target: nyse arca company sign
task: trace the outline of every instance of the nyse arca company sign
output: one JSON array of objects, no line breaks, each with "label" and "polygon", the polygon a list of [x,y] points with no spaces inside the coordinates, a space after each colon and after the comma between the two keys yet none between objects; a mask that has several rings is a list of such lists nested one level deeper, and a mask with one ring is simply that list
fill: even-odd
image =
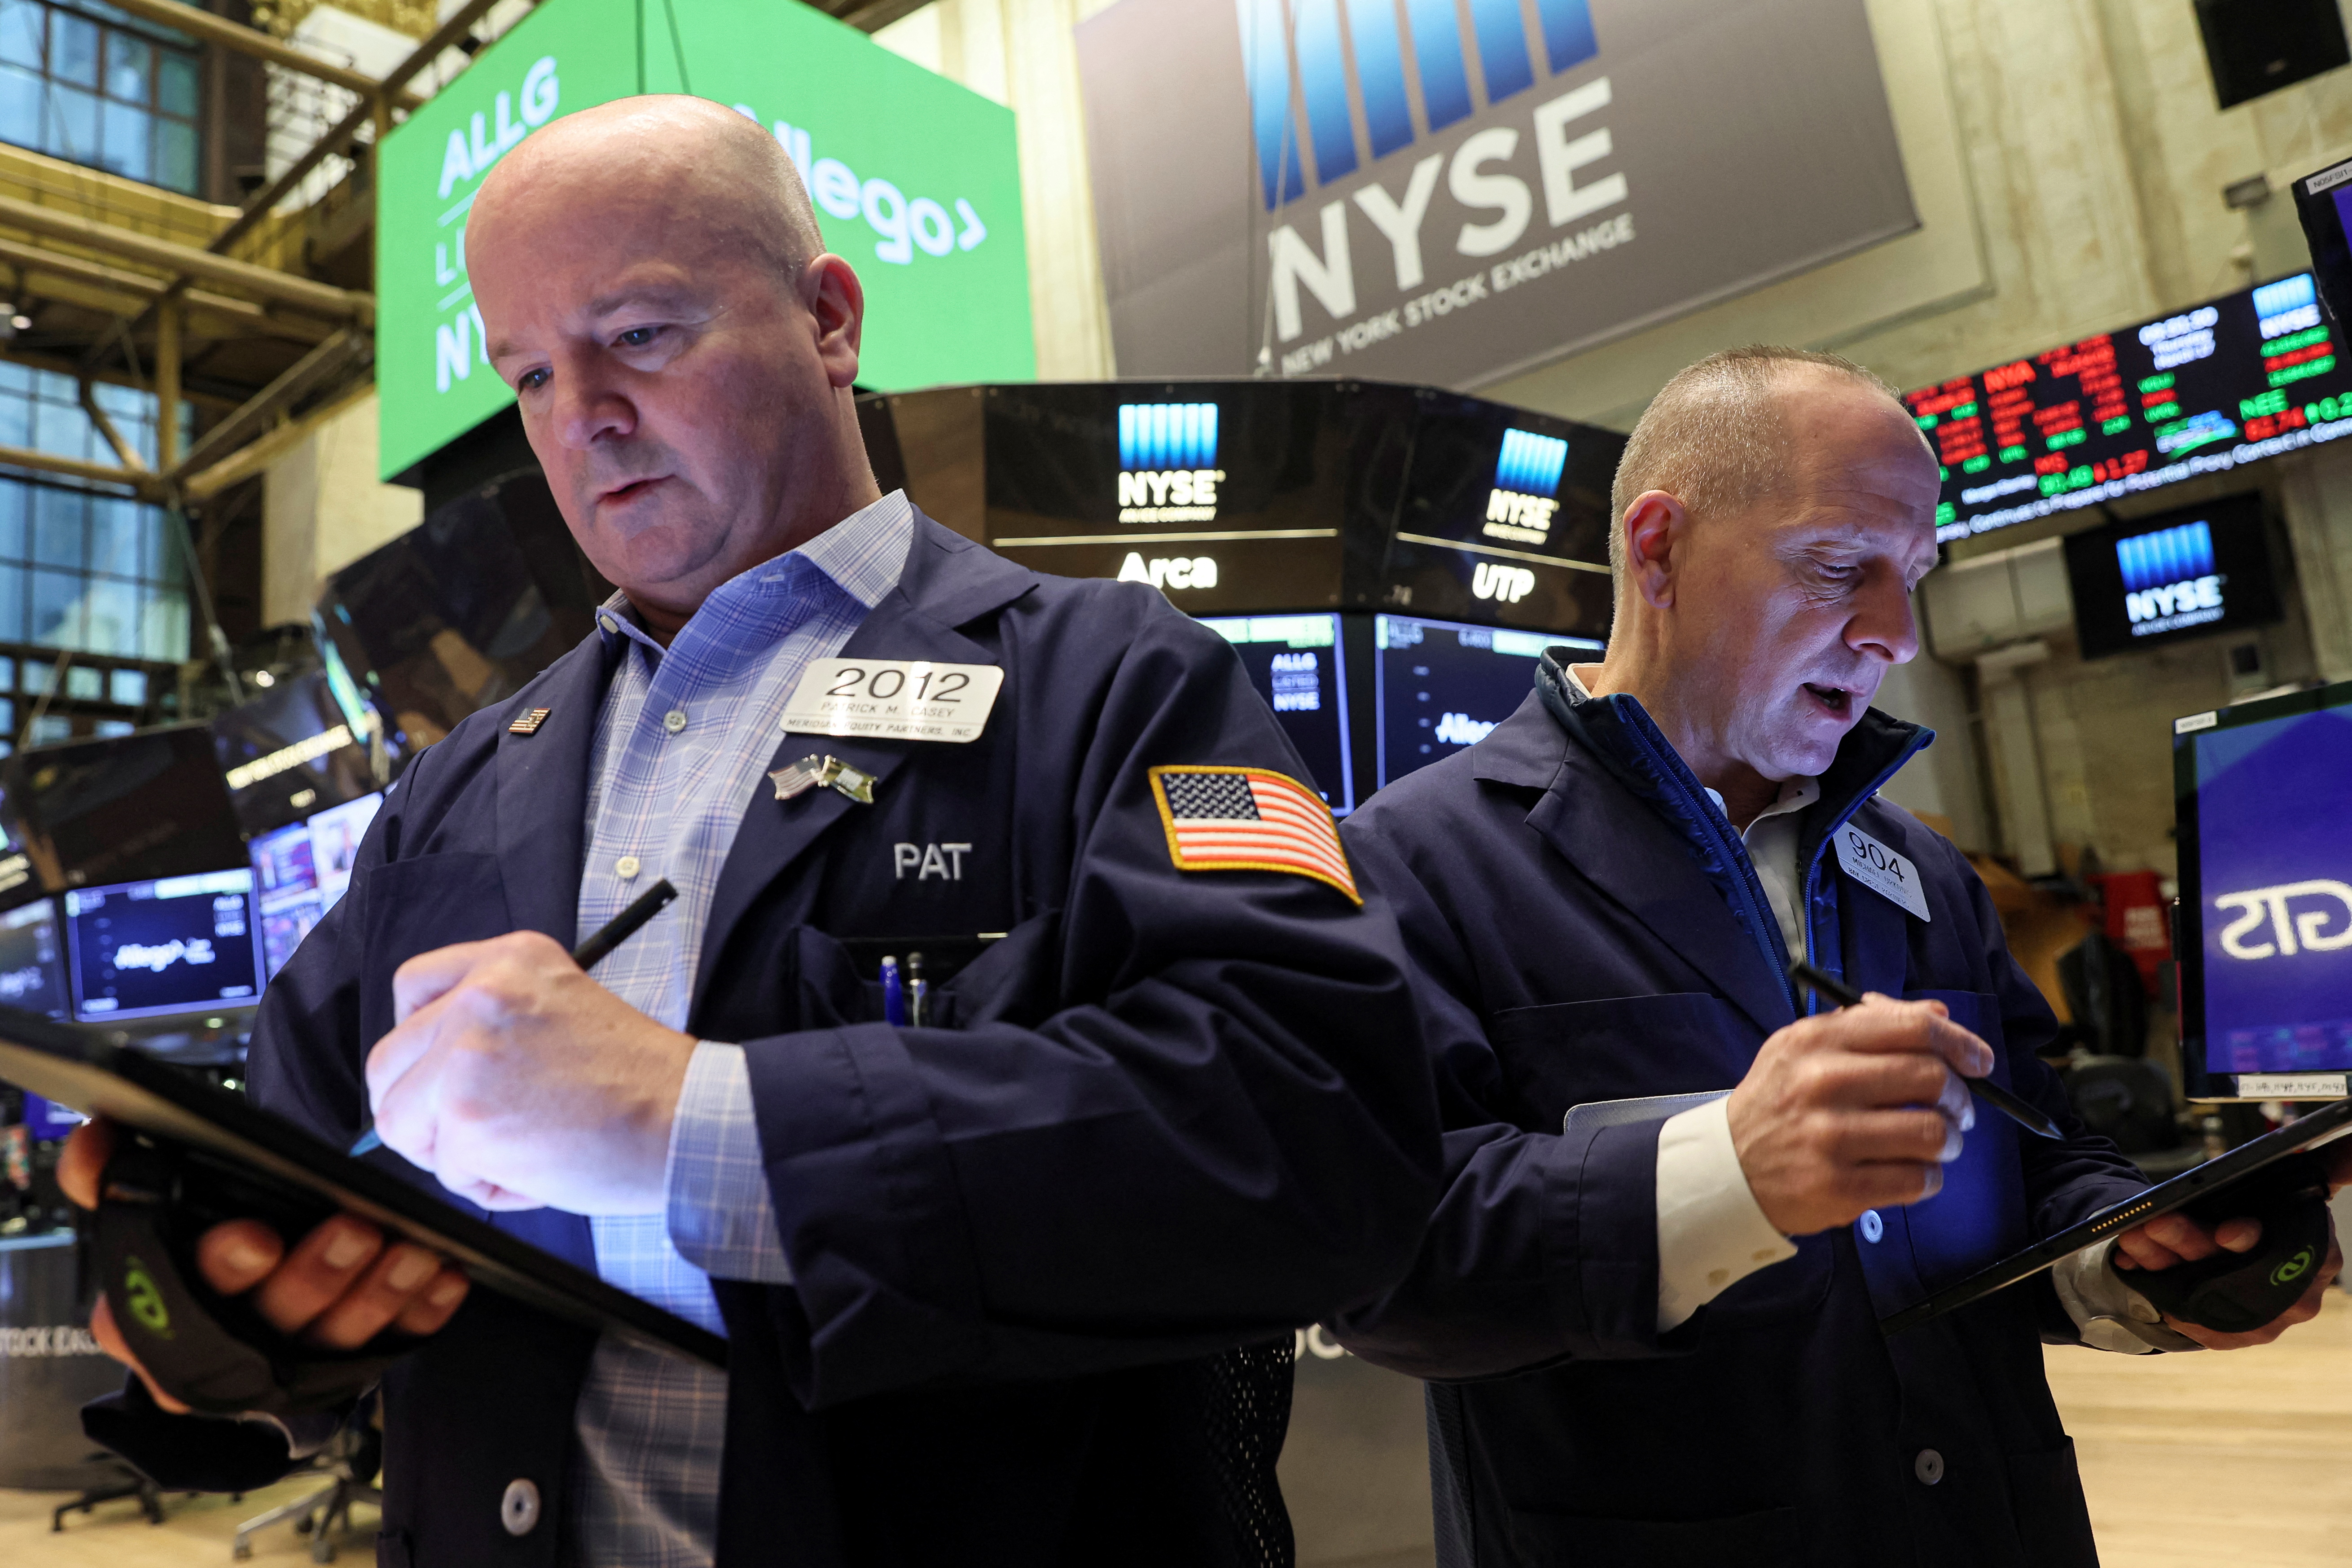
[{"label": "nyse arca company sign", "polygon": [[1078,29],[1091,165],[1118,358],[1123,374],[1370,374],[1467,386],[1801,269],[1916,226],[1862,0],[1122,0]]}]

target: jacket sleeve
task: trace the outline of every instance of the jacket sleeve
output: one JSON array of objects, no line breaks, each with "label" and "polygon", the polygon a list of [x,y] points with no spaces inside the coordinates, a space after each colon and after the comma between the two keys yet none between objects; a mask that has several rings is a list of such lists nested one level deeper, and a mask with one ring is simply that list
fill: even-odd
[{"label": "jacket sleeve", "polygon": [[1313,1321],[1379,1289],[1407,1266],[1430,1209],[1439,1161],[1436,1114],[1393,920],[1375,896],[1362,906],[1330,883],[1274,869],[1180,870],[1149,772],[1156,765],[1256,766],[1303,778],[1303,768],[1228,646],[1150,594],[1120,589],[1100,600],[1095,626],[1125,646],[1109,673],[1031,739],[1024,786],[1064,791],[1076,849],[1046,963],[1056,972],[1050,1016],[949,1030],[862,1024],[744,1042],[763,1157],[794,1288],[765,1292],[793,1392],[812,1407],[940,1380],[1066,1376],[1209,1352]]},{"label": "jacket sleeve", "polygon": [[1359,820],[1347,835],[1350,854],[1398,911],[1444,1118],[1444,1189],[1411,1271],[1382,1295],[1343,1314],[1332,1326],[1344,1345],[1368,1361],[1410,1375],[1439,1381],[1498,1376],[1573,1359],[1619,1359],[1672,1352],[1659,1334],[1655,1166],[1660,1121],[1644,1121],[1568,1137],[1556,1129],[1526,1129],[1502,1116],[1503,1075],[1475,1002],[1476,982],[1454,925],[1406,855],[1388,836]]}]

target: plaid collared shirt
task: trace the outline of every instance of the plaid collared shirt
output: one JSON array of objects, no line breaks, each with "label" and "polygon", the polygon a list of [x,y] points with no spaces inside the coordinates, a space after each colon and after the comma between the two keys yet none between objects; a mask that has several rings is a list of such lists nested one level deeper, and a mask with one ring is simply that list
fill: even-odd
[{"label": "plaid collared shirt", "polygon": [[[605,695],[592,757],[578,932],[593,932],[664,876],[678,889],[678,900],[598,966],[598,981],[659,1023],[684,1029],[714,893],[740,824],[780,741],[776,716],[813,660],[836,656],[872,608],[897,586],[912,539],[913,510],[903,492],[893,492],[793,552],[740,574],[715,590],[665,650],[640,628],[617,594],[598,616],[604,637],[629,642]],[[606,1338],[598,1344],[576,1410],[578,1446],[568,1510],[568,1559],[587,1568],[697,1568],[714,1560],[727,1384],[717,1370]],[[724,1332],[708,1274],[789,1283],[763,1175],[742,1053],[737,1046],[705,1044],[698,1047],[673,1131],[668,1214],[591,1217],[598,1269],[604,1279],[714,1331]]]}]

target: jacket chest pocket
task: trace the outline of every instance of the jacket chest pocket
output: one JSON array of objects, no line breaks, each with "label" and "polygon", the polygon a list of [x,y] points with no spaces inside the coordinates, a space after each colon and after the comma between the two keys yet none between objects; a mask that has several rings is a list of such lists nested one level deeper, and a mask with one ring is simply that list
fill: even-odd
[{"label": "jacket chest pocket", "polygon": [[[2020,1130],[2007,1117],[1979,1101],[1975,1124],[1966,1136],[1961,1158],[1946,1166],[1943,1187],[1935,1196],[1905,1210],[1910,1253],[1920,1283],[1928,1292],[1956,1281],[2027,1244],[2027,1218],[2018,1142]],[[1994,1051],[1993,1080],[2006,1088],[2011,1083],[1996,996],[1958,991],[1907,991],[1905,999],[1941,1001],[1949,1008],[1952,1020],[1979,1035]]]},{"label": "jacket chest pocket", "polygon": [[1488,1031],[1524,1126],[1557,1130],[1567,1110],[1577,1104],[1729,1089],[1743,1077],[1761,1040],[1727,1002],[1707,993],[1688,993],[1572,1002],[1511,1009],[1494,1016]]},{"label": "jacket chest pocket", "polygon": [[513,929],[497,856],[486,853],[446,853],[392,862],[366,873],[352,890],[364,937],[368,975],[383,979],[364,988],[361,999],[362,1039],[371,1045],[394,1026],[391,973],[408,959],[440,947],[503,935]]}]

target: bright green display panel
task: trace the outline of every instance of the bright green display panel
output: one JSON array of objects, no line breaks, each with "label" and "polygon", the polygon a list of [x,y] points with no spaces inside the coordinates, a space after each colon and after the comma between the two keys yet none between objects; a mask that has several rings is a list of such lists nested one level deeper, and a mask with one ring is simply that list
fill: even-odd
[{"label": "bright green display panel", "polygon": [[511,395],[488,366],[463,265],[462,229],[472,195],[497,157],[530,131],[565,113],[640,91],[690,91],[742,111],[776,135],[803,173],[829,247],[856,268],[867,297],[859,384],[888,391],[948,382],[1032,380],[1034,365],[1014,120],[1011,111],[896,56],[856,31],[785,0],[549,0],[385,140],[381,167],[377,271],[381,473],[391,479],[506,405]]}]

